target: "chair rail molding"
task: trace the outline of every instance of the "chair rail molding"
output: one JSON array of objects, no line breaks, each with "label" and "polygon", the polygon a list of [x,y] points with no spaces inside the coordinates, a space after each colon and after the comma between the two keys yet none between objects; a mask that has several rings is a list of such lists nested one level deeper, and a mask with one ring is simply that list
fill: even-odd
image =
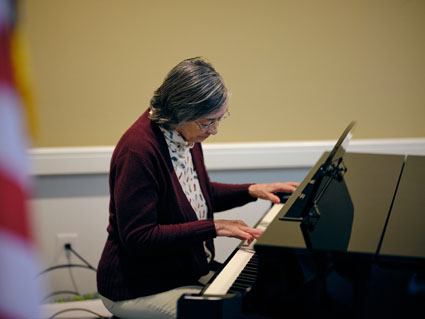
[{"label": "chair rail molding", "polygon": [[[230,143],[204,144],[203,148],[206,165],[209,170],[231,170],[311,167],[325,151],[331,150],[336,141],[327,140],[325,141],[270,142],[246,143]],[[33,148],[28,150],[31,166],[31,175],[58,175],[81,174],[104,174],[109,172],[110,161],[114,146],[94,146],[92,147],[63,147]],[[374,153],[383,154],[425,155],[425,138],[402,138],[398,139],[353,139],[348,147],[348,152]]]}]

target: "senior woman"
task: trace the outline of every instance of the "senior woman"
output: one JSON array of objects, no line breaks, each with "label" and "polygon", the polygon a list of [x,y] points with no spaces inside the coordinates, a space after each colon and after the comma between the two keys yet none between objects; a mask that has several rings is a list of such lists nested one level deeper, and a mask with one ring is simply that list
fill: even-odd
[{"label": "senior woman", "polygon": [[261,231],[249,227],[241,220],[215,220],[212,214],[252,202],[259,198],[279,202],[276,192],[293,192],[299,184],[293,182],[265,184],[225,184],[210,181],[204,163],[201,143],[211,135],[217,134],[219,122],[229,116],[228,102],[229,94],[221,77],[210,64],[201,58],[193,58],[182,61],[171,70],[160,87],[155,92],[149,107],[125,133],[117,144],[111,160],[110,175],[110,198],[108,236],[97,271],[98,290],[107,309],[119,318],[175,318],[177,301],[182,294],[200,292],[202,279],[215,268],[213,239],[218,236],[235,237],[249,242],[261,235]]}]

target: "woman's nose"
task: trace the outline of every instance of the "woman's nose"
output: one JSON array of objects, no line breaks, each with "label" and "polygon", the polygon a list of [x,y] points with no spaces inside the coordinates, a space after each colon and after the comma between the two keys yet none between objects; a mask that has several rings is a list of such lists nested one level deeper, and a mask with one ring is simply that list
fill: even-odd
[{"label": "woman's nose", "polygon": [[207,132],[213,135],[216,135],[218,133],[218,129],[219,121],[216,121],[215,123],[208,128]]}]

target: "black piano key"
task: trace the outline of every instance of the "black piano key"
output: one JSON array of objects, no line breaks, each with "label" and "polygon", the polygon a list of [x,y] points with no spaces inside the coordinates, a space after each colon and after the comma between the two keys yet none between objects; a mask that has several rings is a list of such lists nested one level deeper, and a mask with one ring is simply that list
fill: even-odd
[{"label": "black piano key", "polygon": [[249,290],[250,286],[243,285],[237,286],[239,285],[235,285],[232,289],[229,290],[230,293],[235,293],[240,292],[238,293],[243,293]]},{"label": "black piano key", "polygon": [[236,290],[241,291],[241,292],[246,290],[252,287],[252,283],[247,282],[241,283],[243,282],[234,282],[234,283],[231,288],[231,290]]},{"label": "black piano key", "polygon": [[257,273],[256,269],[246,269],[246,271],[244,271],[245,274],[250,275],[250,274],[252,275],[256,275]]},{"label": "black piano key", "polygon": [[249,278],[245,277],[246,278],[238,278],[234,283],[234,284],[238,284],[249,285],[256,281],[254,280],[257,278],[251,278],[253,277]]},{"label": "black piano key", "polygon": [[257,277],[258,261],[258,257],[255,253],[251,258],[250,260],[241,272],[232,285],[229,290],[230,293],[240,292],[244,292],[248,290],[253,286],[255,282]]},{"label": "black piano key", "polygon": [[246,278],[247,280],[254,279],[255,281],[256,277],[256,273],[251,273],[252,272],[248,273],[241,273],[238,278],[239,279],[244,279]]}]

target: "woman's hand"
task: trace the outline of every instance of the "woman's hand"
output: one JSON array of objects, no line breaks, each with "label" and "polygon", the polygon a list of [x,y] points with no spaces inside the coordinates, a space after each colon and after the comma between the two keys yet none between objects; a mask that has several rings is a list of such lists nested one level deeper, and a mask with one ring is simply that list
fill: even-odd
[{"label": "woman's hand", "polygon": [[249,245],[254,239],[258,239],[263,233],[263,231],[258,229],[250,228],[247,224],[240,220],[214,220],[217,236],[234,237],[243,240],[247,240]]},{"label": "woman's hand", "polygon": [[248,191],[251,196],[271,201],[273,203],[280,203],[279,197],[275,195],[275,193],[282,192],[286,192],[290,193],[294,192],[299,185],[299,183],[295,182],[288,182],[284,183],[280,183],[258,184],[254,184],[249,186]]}]

